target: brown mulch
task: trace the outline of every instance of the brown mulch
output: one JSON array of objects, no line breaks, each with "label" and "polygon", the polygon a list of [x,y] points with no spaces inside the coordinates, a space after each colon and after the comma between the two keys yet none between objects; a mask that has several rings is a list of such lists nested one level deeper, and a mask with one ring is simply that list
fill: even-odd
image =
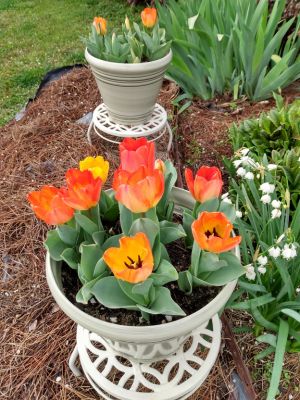
[{"label": "brown mulch", "polygon": [[[45,278],[43,240],[48,227],[35,219],[26,201],[26,193],[47,183],[61,186],[66,168],[75,167],[80,159],[88,155],[102,154],[110,161],[113,170],[117,163],[117,148],[93,138],[93,147],[88,144],[86,138],[87,127],[76,124],[76,120],[95,108],[100,99],[94,80],[87,68],[71,72],[45,88],[39,98],[29,106],[25,117],[20,122],[12,122],[1,129],[0,136],[1,157],[0,162],[1,177],[0,194],[0,264],[0,352],[1,356],[0,373],[0,398],[4,400],[90,400],[98,398],[85,378],[75,378],[68,368],[67,361],[75,342],[76,326],[57,307],[48,289]],[[213,107],[201,102],[195,103],[188,111],[178,117],[177,137],[180,141],[180,157],[183,165],[215,162],[220,165],[221,154],[230,155],[226,132],[227,126],[233,121],[260,112],[263,105],[242,104],[243,109],[238,115],[224,106],[227,100],[220,100]],[[191,399],[230,399],[232,389],[231,372],[235,369],[230,355],[223,345],[219,359],[209,378]],[[260,398],[265,390],[267,371],[262,362],[255,364],[253,358],[259,348],[251,334],[236,334],[244,359],[254,377],[255,388]],[[285,368],[291,376],[283,380],[281,400],[287,400],[290,392],[297,398],[293,388],[300,385],[299,356],[289,354],[286,358]],[[176,85],[166,82],[161,93],[160,102],[166,106],[171,118],[174,113],[169,101],[177,95]],[[249,326],[249,318],[246,314],[230,313],[230,320],[238,326],[242,320]],[[192,146],[193,141],[201,145],[202,151],[197,155]],[[270,108],[270,104],[264,104],[264,108]],[[215,110],[220,107],[226,111]]]}]

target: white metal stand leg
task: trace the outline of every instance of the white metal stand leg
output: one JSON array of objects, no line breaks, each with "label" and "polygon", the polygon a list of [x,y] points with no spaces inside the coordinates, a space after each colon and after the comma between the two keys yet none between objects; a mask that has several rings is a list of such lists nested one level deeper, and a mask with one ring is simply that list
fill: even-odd
[{"label": "white metal stand leg", "polygon": [[75,376],[78,377],[82,376],[82,372],[77,368],[75,364],[79,356],[77,345],[76,345],[69,359],[69,367]]}]

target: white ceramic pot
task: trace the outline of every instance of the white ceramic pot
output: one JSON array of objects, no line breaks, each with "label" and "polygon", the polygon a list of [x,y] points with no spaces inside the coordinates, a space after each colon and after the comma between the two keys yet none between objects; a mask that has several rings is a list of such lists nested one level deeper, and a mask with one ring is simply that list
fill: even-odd
[{"label": "white ceramic pot", "polygon": [[93,57],[86,48],[85,57],[90,66],[97,83],[100,93],[107,108],[110,120],[116,123],[128,125],[138,125],[147,122],[151,116],[161,87],[164,75],[172,58],[171,50],[166,56],[161,59],[149,62],[134,64],[110,62]]},{"label": "white ceramic pot", "polygon": [[[80,310],[67,299],[63,291],[61,279],[61,263],[51,259],[48,252],[46,260],[46,271],[47,281],[52,294],[61,309],[73,320],[81,326],[99,335],[118,353],[133,359],[141,361],[158,360],[176,352],[179,348],[193,332],[208,321],[216,314],[222,310],[232,293],[236,285],[236,281],[231,282],[224,286],[217,296],[207,305],[196,312],[190,315],[169,323],[159,325],[145,326],[127,326],[110,323],[93,317]],[[178,188],[174,188],[171,193],[170,200],[174,201],[178,212],[180,212],[180,206],[192,209],[194,202],[192,197],[188,191]],[[239,248],[237,247],[234,251],[239,258]]]}]

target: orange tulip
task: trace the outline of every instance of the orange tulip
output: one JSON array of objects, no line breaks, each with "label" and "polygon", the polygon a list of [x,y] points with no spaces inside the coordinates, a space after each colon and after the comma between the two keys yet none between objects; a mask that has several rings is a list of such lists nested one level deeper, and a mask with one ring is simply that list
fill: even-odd
[{"label": "orange tulip", "polygon": [[156,169],[150,172],[144,167],[142,165],[139,169],[132,173],[125,171],[120,168],[115,172],[113,182],[113,188],[115,191],[115,198],[130,210],[135,213],[146,212],[151,208],[156,206],[163,194],[164,190],[164,176],[160,170]]},{"label": "orange tulip", "polygon": [[155,24],[157,19],[157,12],[155,8],[145,8],[141,13],[141,17],[143,25],[148,28],[152,28]]},{"label": "orange tulip", "polygon": [[232,249],[238,245],[241,241],[241,236],[237,236],[231,237],[230,235],[232,231],[233,227],[229,220],[227,218],[225,214],[221,212],[206,212],[206,211],[199,214],[198,219],[192,223],[192,232],[195,240],[201,249],[214,253],[219,253],[226,252]]},{"label": "orange tulip", "polygon": [[129,172],[133,172],[137,170],[140,166],[144,166],[150,170],[154,170],[155,156],[155,147],[153,142],[149,142],[145,137],[137,139],[130,138],[126,138],[119,144],[120,158],[120,167],[124,170]]},{"label": "orange tulip", "polygon": [[94,17],[93,24],[98,34],[104,36],[106,34],[107,30],[107,23],[106,19],[105,19],[101,17]]},{"label": "orange tulip", "polygon": [[74,211],[72,208],[65,204],[62,198],[62,190],[52,186],[43,186],[40,191],[34,191],[28,194],[27,198],[30,203],[33,210],[37,217],[45,222],[50,225],[56,225],[63,224],[69,221],[73,217]]},{"label": "orange tulip", "polygon": [[66,204],[73,208],[77,210],[86,210],[91,208],[95,206],[99,201],[101,193],[102,184],[102,180],[99,178],[94,178],[92,172],[88,170],[82,171],[78,169],[69,169],[66,174],[67,190],[65,188],[63,194],[63,199]]},{"label": "orange tulip", "polygon": [[154,263],[153,256],[149,241],[147,237],[144,233],[140,232],[132,237],[122,237],[119,241],[120,247],[111,247],[104,252],[103,259],[112,271],[116,278],[132,283],[138,283],[146,280],[152,274]]},{"label": "orange tulip", "polygon": [[194,180],[193,174],[191,169],[187,168],[185,171],[185,176],[188,188],[191,193],[195,199],[201,203],[220,196],[222,190],[223,182],[220,170],[216,167],[203,166],[198,170]]}]

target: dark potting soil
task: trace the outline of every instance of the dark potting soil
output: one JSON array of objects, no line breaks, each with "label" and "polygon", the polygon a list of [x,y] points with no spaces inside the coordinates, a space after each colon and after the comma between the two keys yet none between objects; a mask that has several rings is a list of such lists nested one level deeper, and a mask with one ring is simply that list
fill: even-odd
[{"label": "dark potting soil", "polygon": [[[70,268],[67,264],[62,263],[62,283],[66,297],[77,307],[81,310],[94,317],[109,322],[130,326],[140,326],[149,324],[141,318],[141,312],[122,309],[108,309],[94,299],[92,299],[87,305],[76,302],[76,293],[82,286],[77,274],[77,271]],[[176,282],[166,285],[171,292],[173,300],[185,311],[186,315],[190,315],[206,305],[222,290],[218,287],[200,287],[195,289],[191,295],[187,295],[180,291]],[[190,252],[185,247],[183,239],[166,246],[172,263],[178,271],[185,270],[189,264],[190,260]],[[163,315],[150,315],[150,325],[166,323],[183,317],[172,316],[172,318]]]}]

